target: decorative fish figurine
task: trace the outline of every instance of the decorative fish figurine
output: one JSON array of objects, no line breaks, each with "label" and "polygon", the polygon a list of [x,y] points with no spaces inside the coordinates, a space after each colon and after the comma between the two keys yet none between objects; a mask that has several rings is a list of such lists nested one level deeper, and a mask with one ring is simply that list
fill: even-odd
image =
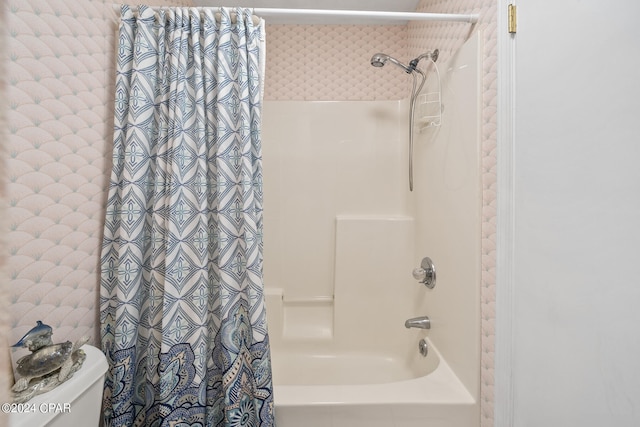
[{"label": "decorative fish figurine", "polygon": [[51,339],[52,331],[52,327],[41,322],[43,321],[38,320],[37,325],[27,332],[17,343],[11,346],[16,348],[26,347],[33,352],[45,346],[53,344]]}]

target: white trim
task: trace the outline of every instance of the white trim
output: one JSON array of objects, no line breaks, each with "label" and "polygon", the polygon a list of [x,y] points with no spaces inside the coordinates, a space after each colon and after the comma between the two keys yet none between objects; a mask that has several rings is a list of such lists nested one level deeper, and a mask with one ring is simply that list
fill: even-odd
[{"label": "white trim", "polygon": [[512,427],[514,423],[514,385],[515,381],[513,365],[514,319],[514,256],[514,194],[515,186],[514,179],[515,121],[516,45],[515,34],[508,33],[508,5],[515,3],[515,0],[499,0],[498,4],[497,29],[498,70],[497,77],[497,206],[496,315],[494,423],[494,427]]}]

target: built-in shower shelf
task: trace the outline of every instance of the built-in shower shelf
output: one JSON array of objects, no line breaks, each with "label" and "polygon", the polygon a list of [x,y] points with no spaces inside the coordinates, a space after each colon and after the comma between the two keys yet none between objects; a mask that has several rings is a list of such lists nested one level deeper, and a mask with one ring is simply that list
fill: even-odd
[{"label": "built-in shower shelf", "polygon": [[334,295],[287,297],[283,289],[266,287],[265,291],[270,338],[280,341],[306,341],[329,340],[333,338],[334,324]]},{"label": "built-in shower shelf", "polygon": [[333,303],[334,299],[333,295],[329,296],[323,296],[301,297],[289,297],[283,296],[283,300],[285,304],[314,304]]},{"label": "built-in shower shelf", "polygon": [[332,296],[322,297],[296,298],[289,299],[285,296],[283,303],[283,321],[282,338],[285,340],[313,340],[332,339],[334,330],[334,301]]}]

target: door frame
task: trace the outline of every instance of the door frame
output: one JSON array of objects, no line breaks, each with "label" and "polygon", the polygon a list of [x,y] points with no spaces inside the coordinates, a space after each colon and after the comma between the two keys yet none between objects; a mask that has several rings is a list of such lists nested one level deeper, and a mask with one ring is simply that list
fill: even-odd
[{"label": "door frame", "polygon": [[497,16],[497,165],[496,288],[496,318],[494,382],[494,427],[514,427],[514,386],[515,380],[513,367],[514,319],[514,263],[513,259],[515,230],[514,226],[515,214],[515,192],[514,173],[516,98],[515,84],[516,80],[516,35],[508,32],[508,8],[510,4],[515,5],[516,0],[498,0]]}]

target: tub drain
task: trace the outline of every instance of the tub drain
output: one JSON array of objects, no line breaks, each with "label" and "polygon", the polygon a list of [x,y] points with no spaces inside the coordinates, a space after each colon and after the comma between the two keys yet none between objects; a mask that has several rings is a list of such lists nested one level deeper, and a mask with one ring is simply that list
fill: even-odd
[{"label": "tub drain", "polygon": [[427,343],[425,339],[421,339],[419,342],[418,348],[420,353],[423,357],[426,357],[428,353],[428,347]]}]

